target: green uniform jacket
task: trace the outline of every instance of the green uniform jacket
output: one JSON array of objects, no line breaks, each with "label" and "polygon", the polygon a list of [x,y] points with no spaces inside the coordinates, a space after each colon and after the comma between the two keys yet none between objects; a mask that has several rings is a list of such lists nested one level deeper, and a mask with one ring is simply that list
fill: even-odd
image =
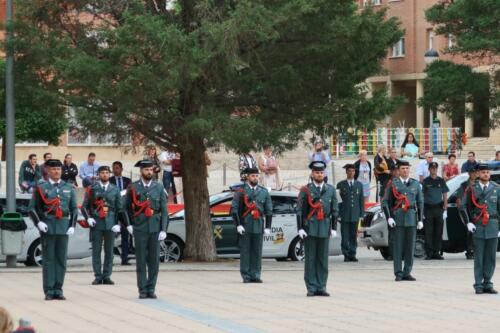
[{"label": "green uniform jacket", "polygon": [[[168,227],[168,204],[167,195],[162,184],[153,180],[147,189],[141,180],[140,180],[133,183],[128,187],[124,202],[124,208],[127,212],[130,223],[133,227],[134,231],[138,231],[148,233],[153,233],[161,231],[167,231]],[[153,216],[148,217],[142,212],[136,216],[134,216],[139,209],[134,206],[132,198],[132,189],[135,190],[137,201],[142,202],[149,200],[150,202],[150,206],[154,211]]]},{"label": "green uniform jacket", "polygon": [[[82,210],[86,211],[87,218],[92,216],[96,221],[95,230],[100,230],[104,231],[109,230],[115,225],[118,224],[118,216],[123,212],[120,191],[114,184],[108,183],[106,191],[105,192],[100,183],[95,183],[89,187],[85,194],[83,203],[82,204]],[[100,199],[104,199],[105,205],[108,209],[108,211],[105,218],[100,218],[95,201]]]},{"label": "green uniform jacket", "polygon": [[[48,230],[46,234],[51,235],[65,235],[70,226],[75,226],[78,215],[78,210],[75,190],[71,184],[60,181],[59,184],[52,184],[48,181],[40,180],[33,193],[29,208],[31,217],[36,226],[41,221],[47,224]],[[56,208],[55,206],[51,211],[51,206],[46,205],[40,194],[40,190],[47,201],[60,197],[60,207],[62,210],[63,216],[59,219],[55,216]]]},{"label": "green uniform jacket", "polygon": [[39,164],[35,166],[35,169],[32,168],[30,163],[29,160],[24,160],[26,161],[23,161],[19,169],[19,173],[18,182],[20,186],[24,181],[26,181],[30,182],[34,181],[38,181],[43,178],[42,177],[40,168]]},{"label": "green uniform jacket", "polygon": [[358,181],[353,179],[352,182],[353,182],[352,189],[349,185],[347,180],[340,181],[337,185],[342,201],[339,205],[339,217],[342,222],[358,222],[360,218],[364,217],[364,204],[363,187],[362,183]]},{"label": "green uniform jacket", "polygon": [[391,186],[394,186],[397,192],[403,195],[407,196],[410,208],[405,212],[403,208],[401,207],[395,209],[399,202],[395,197],[391,188],[388,187],[382,203],[385,214],[387,219],[392,217],[395,221],[397,227],[415,227],[417,222],[417,216],[421,222],[423,215],[423,196],[420,184],[417,180],[410,178],[407,185],[403,184],[400,178],[392,178],[392,182]]},{"label": "green uniform jacket", "polygon": [[306,193],[306,191],[302,188],[299,194],[297,210],[297,219],[298,229],[304,229],[309,236],[324,238],[330,237],[331,231],[336,229],[336,224],[338,216],[338,205],[336,195],[336,190],[332,185],[324,184],[320,193],[314,184],[312,183],[305,186],[310,192],[313,204],[315,204],[320,201],[323,208],[324,216],[323,220],[318,220],[317,214],[313,214],[309,220],[308,216],[312,208],[309,205]]},{"label": "green uniform jacket", "polygon": [[[231,214],[236,225],[242,225],[245,229],[245,233],[262,234],[264,229],[264,216],[266,219],[266,228],[271,228],[272,204],[271,198],[267,189],[259,185],[258,184],[253,192],[252,189],[246,182],[245,185],[240,189],[234,192],[234,195],[232,203]],[[247,210],[244,198],[245,193],[249,204],[256,203],[256,207],[259,212],[259,216],[257,219],[253,217],[251,212],[247,213],[247,215],[243,216]]]},{"label": "green uniform jacket", "polygon": [[[475,224],[477,230],[473,233],[473,237],[478,238],[485,239],[498,238],[499,224],[498,220],[500,207],[500,186],[494,182],[490,181],[487,189],[483,192],[481,188],[480,182],[475,182],[474,186],[472,187],[473,191],[466,191],[463,199],[462,210],[462,215],[466,217],[466,223],[470,222]],[[481,216],[478,221],[474,222],[480,214],[481,210],[476,207],[475,206],[472,201],[472,195],[474,194],[476,201],[478,205],[487,204],[487,211],[489,215],[489,219],[486,225],[483,225]]]}]

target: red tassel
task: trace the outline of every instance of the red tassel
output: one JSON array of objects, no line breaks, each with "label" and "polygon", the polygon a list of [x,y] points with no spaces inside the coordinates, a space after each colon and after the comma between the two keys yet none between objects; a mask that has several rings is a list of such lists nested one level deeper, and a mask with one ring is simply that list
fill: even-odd
[{"label": "red tassel", "polygon": [[63,213],[61,208],[59,207],[57,207],[55,216],[56,216],[57,219],[61,219],[63,217]]},{"label": "red tassel", "polygon": [[147,207],[145,211],[145,216],[147,217],[151,217],[153,216],[153,212],[154,212],[152,208],[148,207]]},{"label": "red tassel", "polygon": [[260,217],[260,213],[258,209],[256,209],[252,210],[252,214],[251,212],[253,218],[255,219],[259,219]]},{"label": "red tassel", "polygon": [[106,217],[106,212],[102,209],[100,209],[99,212],[98,217],[102,219]]},{"label": "red tassel", "polygon": [[482,220],[482,224],[485,225],[487,224],[489,220],[489,216],[488,212],[484,212]]},{"label": "red tassel", "polygon": [[319,220],[323,220],[324,218],[324,212],[322,208],[320,208],[317,214],[318,221]]}]

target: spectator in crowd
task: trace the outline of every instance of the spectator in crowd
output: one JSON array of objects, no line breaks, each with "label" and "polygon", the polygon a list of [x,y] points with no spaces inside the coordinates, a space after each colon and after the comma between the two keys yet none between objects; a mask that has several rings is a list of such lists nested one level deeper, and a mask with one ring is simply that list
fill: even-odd
[{"label": "spectator in crowd", "polygon": [[31,154],[28,156],[28,160],[23,161],[20,167],[18,181],[20,188],[23,193],[31,193],[36,184],[41,178],[41,172],[40,168],[37,164],[37,154]]},{"label": "spectator in crowd", "polygon": [[418,164],[417,168],[417,172],[416,174],[418,179],[420,183],[422,183],[424,179],[428,177],[430,174],[429,168],[429,164],[433,162],[433,153],[428,151],[425,155],[425,159]]},{"label": "spectator in crowd", "polygon": [[406,160],[412,160],[418,158],[419,154],[419,145],[416,141],[414,134],[408,131],[401,147],[401,158],[405,159]]},{"label": "spectator in crowd", "polygon": [[246,180],[246,176],[245,171],[247,169],[257,168],[258,166],[256,161],[252,154],[248,153],[250,152],[244,152],[246,153],[241,153],[239,157],[239,165],[240,177],[241,181],[245,181]]},{"label": "spectator in crowd", "polygon": [[12,333],[35,333],[35,329],[32,327],[31,322],[30,320],[24,318],[20,318],[22,319],[19,319],[19,327]]},{"label": "spectator in crowd", "polygon": [[494,161],[499,162],[500,162],[500,151],[496,151],[495,156],[495,157]]},{"label": "spectator in crowd", "polygon": [[[115,185],[122,191],[127,189],[131,183],[131,179],[127,177],[122,176],[123,170],[123,165],[120,161],[116,161],[112,163],[112,168],[113,176],[109,180],[110,183]],[[119,220],[122,225],[120,233],[121,237],[121,265],[131,265],[129,262],[129,254],[130,242],[132,235],[131,236],[126,228],[126,221]]]},{"label": "spectator in crowd", "polygon": [[493,170],[498,170],[500,167],[500,151],[496,151],[495,158],[492,160],[488,162],[489,168]]},{"label": "spectator in crowd", "polygon": [[[397,169],[397,165],[399,161],[399,160],[397,157],[397,149],[392,147],[392,148],[389,149],[389,156],[387,159],[389,170],[395,170]],[[392,172],[391,173],[392,175]]]},{"label": "spectator in crowd", "polygon": [[467,161],[462,164],[461,171],[462,173],[469,172],[469,170],[474,169],[478,163],[477,162],[475,159],[475,153],[472,151],[471,150],[468,154],[468,156]]},{"label": "spectator in crowd", "polygon": [[13,320],[11,316],[7,310],[2,307],[0,307],[0,333],[11,333],[14,328]]},{"label": "spectator in crowd", "polygon": [[161,173],[160,161],[158,157],[156,146],[152,145],[148,146],[145,152],[145,154],[144,159],[149,160],[153,162],[153,179],[158,182],[160,171]]},{"label": "spectator in crowd", "polygon": [[45,165],[45,164],[48,160],[52,159],[52,154],[49,152],[47,152],[43,154],[44,163],[41,164],[40,167],[42,177],[46,182],[48,179],[48,169]]},{"label": "spectator in crowd", "polygon": [[451,153],[448,157],[449,162],[448,163],[444,165],[442,175],[443,173],[443,178],[446,182],[447,181],[455,177],[460,174],[459,168],[457,163],[456,162],[456,155]]},{"label": "spectator in crowd", "polygon": [[82,180],[82,184],[85,188],[93,184],[94,181],[98,178],[97,173],[97,171],[100,165],[96,160],[96,154],[92,152],[88,154],[88,159],[80,165],[80,172],[79,176]]},{"label": "spectator in crowd", "polygon": [[326,168],[324,171],[324,182],[327,183],[330,172],[329,164],[331,160],[331,158],[327,149],[324,149],[324,145],[322,140],[316,140],[314,144],[314,150],[308,154],[309,163],[311,163],[317,161],[321,161],[325,163],[326,164]]},{"label": "spectator in crowd", "polygon": [[366,204],[368,202],[370,195],[370,188],[372,172],[372,167],[370,162],[368,161],[367,152],[366,150],[361,150],[359,154],[359,159],[354,163],[355,169],[355,179],[362,183],[363,187],[363,195]]},{"label": "spectator in crowd", "polygon": [[258,166],[262,174],[260,180],[263,187],[274,189],[281,189],[281,181],[279,175],[279,165],[278,161],[274,155],[271,147],[267,146],[268,147],[264,147],[264,151],[262,155],[258,158]]},{"label": "spectator in crowd", "polygon": [[183,202],[183,197],[182,190],[183,192],[182,171],[182,164],[180,153],[176,152],[175,157],[172,161],[172,174],[174,178],[174,182],[176,190],[176,195],[174,199],[174,203],[178,204],[182,204]]},{"label": "spectator in crowd", "polygon": [[374,158],[374,173],[376,177],[377,187],[377,196],[382,197],[384,193],[384,189],[386,184],[390,178],[390,173],[389,164],[386,158],[387,149],[385,145],[379,145],[377,148],[377,153]]},{"label": "spectator in crowd", "polygon": [[65,158],[63,163],[61,179],[66,182],[73,184],[76,188],[78,186],[77,182],[76,177],[78,174],[78,167],[73,163],[72,162],[72,155],[68,153],[68,154],[65,155]]},{"label": "spectator in crowd", "polygon": [[173,196],[175,196],[176,192],[173,175],[172,174],[172,162],[175,158],[175,152],[171,151],[165,150],[159,156],[160,165],[163,170],[163,175],[162,182],[165,189],[167,193],[172,189]]}]

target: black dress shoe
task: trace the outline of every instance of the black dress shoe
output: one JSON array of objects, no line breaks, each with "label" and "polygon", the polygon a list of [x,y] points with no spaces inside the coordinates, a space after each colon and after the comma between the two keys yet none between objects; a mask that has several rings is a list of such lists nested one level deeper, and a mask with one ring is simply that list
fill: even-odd
[{"label": "black dress shoe", "polygon": [[428,256],[428,255],[423,259],[426,260],[431,260],[434,258],[432,256]]},{"label": "black dress shoe", "polygon": [[344,262],[350,262],[351,261],[350,258],[346,257],[344,257]]},{"label": "black dress shoe", "polygon": [[103,281],[98,279],[95,279],[92,283],[92,285],[98,285],[103,284]]},{"label": "black dress shoe", "polygon": [[263,281],[259,278],[255,278],[257,279],[252,279],[252,282],[255,283],[263,283]]},{"label": "black dress shoe", "polygon": [[416,277],[415,279],[412,275],[408,275],[402,278],[404,281],[416,281]]},{"label": "black dress shoe", "polygon": [[400,276],[396,276],[395,281],[397,281],[398,282],[403,280],[404,279]]},{"label": "black dress shoe", "polygon": [[144,293],[140,293],[139,295],[139,299],[147,299],[148,298],[148,294]]},{"label": "black dress shoe", "polygon": [[148,298],[153,299],[157,299],[157,295],[153,292],[154,293],[148,293]]},{"label": "black dress shoe", "polygon": [[322,296],[329,297],[330,295],[328,292],[324,291],[320,291],[316,292],[317,297],[318,296]]},{"label": "black dress shoe", "polygon": [[484,289],[484,293],[491,294],[498,294],[498,290],[497,292],[496,290],[492,288],[487,288],[489,289]]},{"label": "black dress shoe", "polygon": [[476,289],[475,292],[475,294],[482,294],[485,292],[481,289]]},{"label": "black dress shoe", "polygon": [[466,254],[466,259],[469,260],[475,259],[474,258],[474,254],[472,253],[466,253],[465,256]]},{"label": "black dress shoe", "polygon": [[133,265],[131,263],[127,262],[122,262],[121,265],[124,266],[128,266]]},{"label": "black dress shoe", "polygon": [[243,279],[243,283],[251,283],[252,281],[253,280],[247,279]]},{"label": "black dress shoe", "polygon": [[107,285],[113,285],[115,284],[113,280],[112,282],[112,280],[108,278],[109,279],[104,279],[102,282],[102,284]]},{"label": "black dress shoe", "polygon": [[358,262],[359,261],[356,257],[352,257],[351,260],[353,262]]},{"label": "black dress shoe", "polygon": [[437,254],[433,256],[433,259],[440,260],[444,260],[444,257],[438,254]]},{"label": "black dress shoe", "polygon": [[66,300],[65,296],[63,295],[56,295],[55,294],[54,299],[59,300]]},{"label": "black dress shoe", "polygon": [[49,301],[54,300],[54,296],[50,295],[46,295],[45,298],[46,301]]},{"label": "black dress shoe", "polygon": [[307,292],[307,297],[311,297],[316,296],[316,293],[315,293],[311,291]]},{"label": "black dress shoe", "polygon": [[392,256],[388,256],[386,260],[388,261],[392,261],[393,259],[393,257]]}]

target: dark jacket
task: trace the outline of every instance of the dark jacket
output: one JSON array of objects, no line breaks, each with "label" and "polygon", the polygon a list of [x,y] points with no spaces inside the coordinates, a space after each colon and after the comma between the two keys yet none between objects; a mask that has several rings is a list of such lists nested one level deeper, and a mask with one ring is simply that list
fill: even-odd
[{"label": "dark jacket", "polygon": [[67,182],[75,185],[78,186],[77,182],[76,177],[78,174],[78,167],[73,163],[72,162],[69,166],[65,164],[63,164],[62,168],[62,172],[61,179]]},{"label": "dark jacket", "polygon": [[[354,163],[355,169],[355,174],[354,178],[357,180],[358,180],[360,167],[360,160],[358,160]],[[369,179],[371,183],[372,170],[372,166],[370,162],[368,160],[367,163],[369,167]]]},{"label": "dark jacket", "polygon": [[[120,190],[124,190],[128,188],[131,183],[131,179],[127,177],[122,176],[123,184],[123,189]],[[119,187],[120,187],[118,183],[117,184],[117,179],[115,176],[111,176],[109,180],[110,183],[115,185]]]}]

